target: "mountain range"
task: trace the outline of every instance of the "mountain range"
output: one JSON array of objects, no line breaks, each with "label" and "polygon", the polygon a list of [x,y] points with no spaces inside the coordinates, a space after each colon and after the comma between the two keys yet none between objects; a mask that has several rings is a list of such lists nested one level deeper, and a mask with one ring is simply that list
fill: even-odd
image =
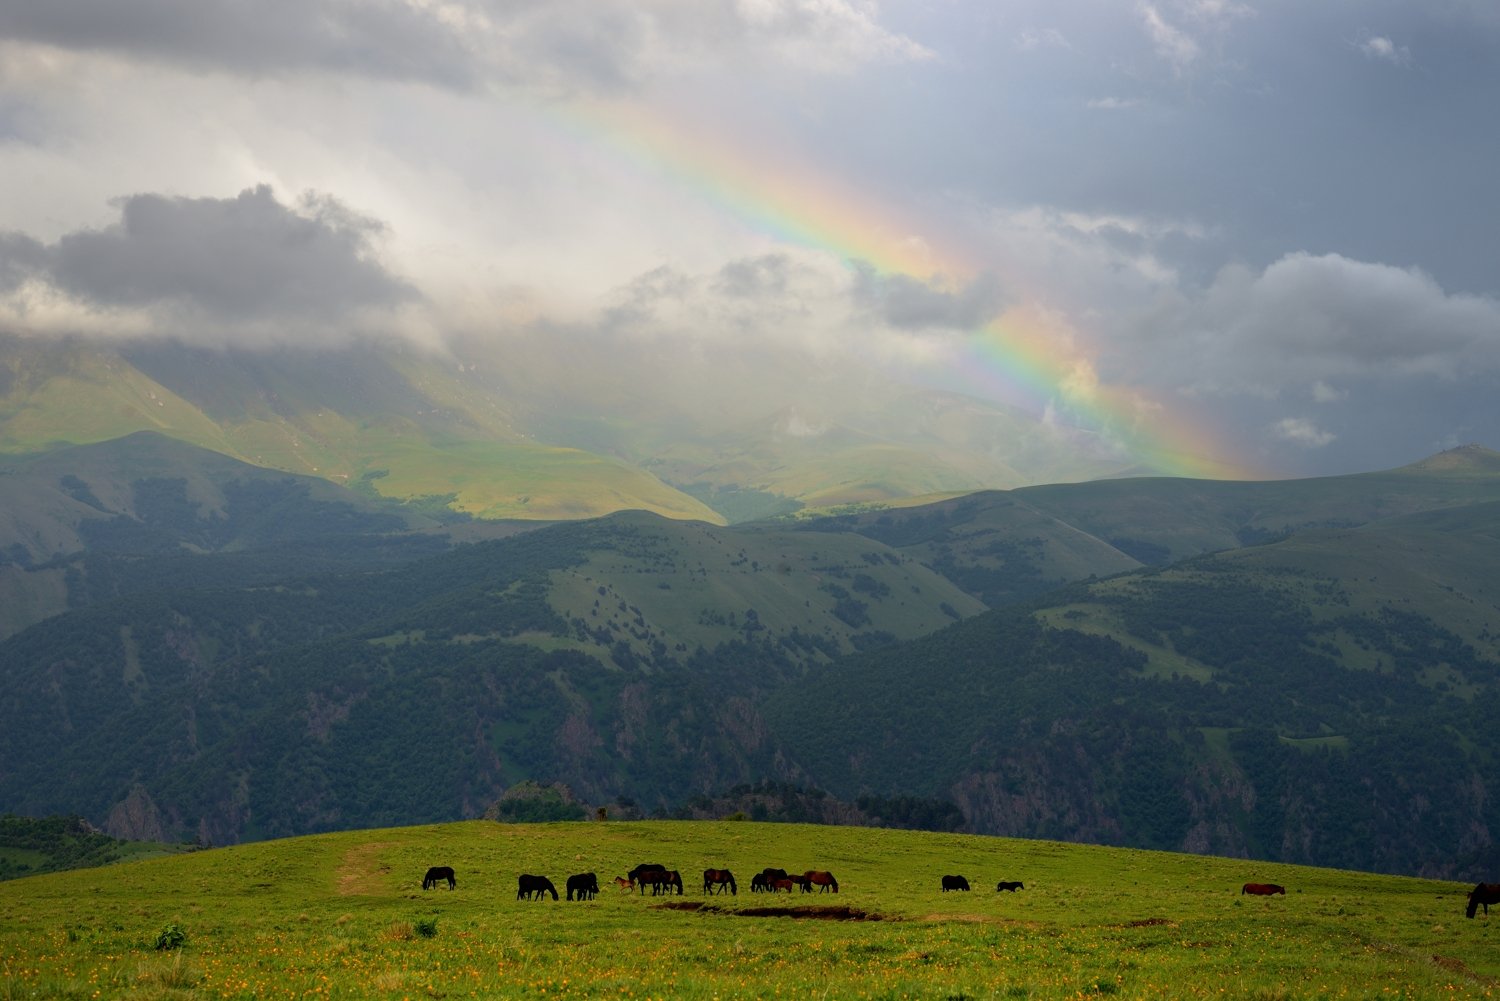
[{"label": "mountain range", "polygon": [[[298,370],[255,356],[196,359],[152,351],[5,342],[0,492],[0,811],[79,814],[119,836],[221,843],[312,831],[481,816],[512,790],[557,784],[571,801],[658,814],[734,802],[733,788],[807,789],[829,816],[924,815],[975,831],[1177,849],[1398,872],[1481,877],[1498,861],[1500,740],[1490,724],[1500,707],[1500,454],[1469,445],[1396,470],[1306,480],[1242,482],[1139,476],[963,491],[891,459],[874,460],[862,435],[825,429],[778,450],[774,428],[807,429],[786,410],[733,450],[716,438],[720,481],[682,464],[695,444],[593,451],[538,444],[494,415],[480,443],[482,397],[463,397],[458,377],[423,391],[453,405],[400,410],[418,380],[391,355],[306,361]],[[521,466],[539,506],[513,518],[468,504]],[[455,456],[529,456],[462,486]],[[631,504],[604,481],[660,491],[668,511]],[[863,491],[884,475],[886,492],[830,494],[828,485],[858,467]],[[351,389],[319,388],[343,367]]]}]

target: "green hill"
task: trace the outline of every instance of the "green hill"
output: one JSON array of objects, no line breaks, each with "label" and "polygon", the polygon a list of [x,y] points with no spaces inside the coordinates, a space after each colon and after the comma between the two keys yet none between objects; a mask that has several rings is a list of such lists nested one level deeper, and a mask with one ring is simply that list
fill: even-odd
[{"label": "green hill", "polygon": [[841,797],[890,792],[951,796],[980,830],[1307,861],[1313,858],[1382,871],[1484,872],[1500,822],[1492,794],[1500,785],[1500,746],[1488,721],[1500,706],[1500,610],[1488,596],[1500,592],[1495,503],[1392,518],[1356,529],[1302,532],[1274,544],[1236,550],[1064,589],[1028,607],[986,614],[900,648],[840,663],[767,700],[767,718],[811,780]]},{"label": "green hill", "polygon": [[[788,824],[647,822],[516,825],[472,823],[339,833],[251,845],[0,883],[0,991],[11,997],[334,997],[877,997],[1139,998],[1484,997],[1500,973],[1489,919],[1464,920],[1465,885],[1218,858],[996,838]],[[752,894],[749,876],[766,866],[832,871],[838,894]],[[685,893],[667,899],[622,892],[610,879],[647,860],[681,871]],[[564,897],[568,874],[596,872],[601,892],[594,900],[515,899],[519,873],[546,875]],[[704,896],[699,875],[711,866],[737,875],[739,894]],[[420,890],[422,875],[433,864],[455,869],[457,889]],[[1242,883],[1280,883],[1284,896],[1242,897]],[[941,892],[944,874],[966,875],[973,892]],[[1025,883],[1013,894],[994,891],[1001,878]]]}]

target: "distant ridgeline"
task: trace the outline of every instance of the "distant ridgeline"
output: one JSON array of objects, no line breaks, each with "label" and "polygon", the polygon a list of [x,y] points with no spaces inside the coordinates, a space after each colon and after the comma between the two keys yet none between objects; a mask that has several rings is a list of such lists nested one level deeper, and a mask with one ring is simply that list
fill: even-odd
[{"label": "distant ridgeline", "polygon": [[78,816],[56,816],[36,818],[5,814],[0,816],[0,881],[49,872],[104,865],[132,858],[183,850],[190,846],[141,845],[108,836]]},{"label": "distant ridgeline", "polygon": [[1393,472],[1261,484],[1136,478],[982,493],[916,507],[730,526],[632,512],[542,527],[438,523],[279,473],[272,478],[148,437],[69,459],[64,450],[0,475],[0,508],[10,516],[0,554],[0,809],[30,814],[79,814],[117,838],[222,843],[344,828],[391,826],[491,815],[506,820],[676,815],[880,824],[1143,846],[1384,871],[1492,878],[1500,827],[1500,454],[1469,446]]}]

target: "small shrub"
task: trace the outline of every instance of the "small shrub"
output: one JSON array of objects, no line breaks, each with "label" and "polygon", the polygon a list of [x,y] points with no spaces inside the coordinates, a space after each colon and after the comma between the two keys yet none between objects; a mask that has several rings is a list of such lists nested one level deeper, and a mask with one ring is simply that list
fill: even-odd
[{"label": "small shrub", "polygon": [[431,938],[435,936],[437,931],[437,923],[436,919],[419,919],[414,924],[414,929],[417,935],[426,938]]},{"label": "small shrub", "polygon": [[156,937],[154,947],[158,950],[174,950],[182,947],[186,941],[186,934],[177,924],[173,923],[162,928]]}]

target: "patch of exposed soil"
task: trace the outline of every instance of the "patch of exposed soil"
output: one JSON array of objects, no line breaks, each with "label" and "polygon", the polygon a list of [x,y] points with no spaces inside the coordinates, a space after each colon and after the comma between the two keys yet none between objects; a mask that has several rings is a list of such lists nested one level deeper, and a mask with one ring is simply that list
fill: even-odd
[{"label": "patch of exposed soil", "polygon": [[730,908],[697,901],[666,902],[655,906],[662,909],[703,912],[744,917],[782,917],[796,919],[851,921],[890,921],[899,919],[843,905],[770,906],[762,907]]},{"label": "patch of exposed soil", "polygon": [[355,847],[346,852],[337,869],[337,879],[338,893],[342,896],[376,894],[385,889],[383,877],[391,871],[391,866],[378,863],[378,856],[385,849],[390,847],[390,843],[370,843]]}]

